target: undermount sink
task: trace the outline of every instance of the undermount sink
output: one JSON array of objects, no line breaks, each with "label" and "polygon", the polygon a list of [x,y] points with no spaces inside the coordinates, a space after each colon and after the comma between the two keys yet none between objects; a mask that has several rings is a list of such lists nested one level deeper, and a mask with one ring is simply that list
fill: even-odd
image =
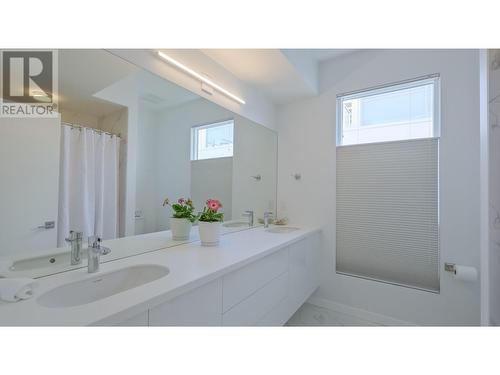
[{"label": "undermount sink", "polygon": [[288,233],[296,231],[300,229],[301,228],[291,227],[282,227],[277,226],[265,230],[270,233]]},{"label": "undermount sink", "polygon": [[[67,252],[63,252],[34,257],[15,260],[11,266],[9,267],[9,271],[27,271],[37,269],[57,266],[62,265],[70,265],[70,251],[65,251]],[[87,255],[86,251],[82,251],[82,259],[85,259]]]},{"label": "undermount sink", "polygon": [[49,291],[39,297],[37,301],[40,305],[51,308],[62,308],[82,305],[100,300],[154,281],[168,275],[169,269],[166,267],[158,265],[136,265],[116,271],[98,275],[87,279],[60,286]]},{"label": "undermount sink", "polygon": [[228,228],[245,227],[249,227],[249,226],[248,222],[227,222],[229,223],[224,223],[223,226]]}]

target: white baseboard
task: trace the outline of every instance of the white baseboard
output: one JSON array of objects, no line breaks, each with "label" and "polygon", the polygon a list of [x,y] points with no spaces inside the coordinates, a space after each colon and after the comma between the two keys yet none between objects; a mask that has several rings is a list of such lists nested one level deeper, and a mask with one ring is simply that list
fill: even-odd
[{"label": "white baseboard", "polygon": [[353,316],[357,318],[362,319],[367,321],[385,326],[416,326],[416,324],[409,322],[393,318],[389,316],[384,315],[353,307],[335,302],[327,299],[316,297],[312,297],[306,302],[308,303],[337,312]]}]

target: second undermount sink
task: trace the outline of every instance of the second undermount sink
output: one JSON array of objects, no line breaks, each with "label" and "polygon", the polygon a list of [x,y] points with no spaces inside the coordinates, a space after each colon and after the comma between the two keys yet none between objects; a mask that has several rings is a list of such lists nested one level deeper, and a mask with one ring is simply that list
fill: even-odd
[{"label": "second undermount sink", "polygon": [[300,229],[301,228],[281,226],[277,226],[275,227],[274,227],[266,229],[267,232],[272,233],[288,233],[296,231]]},{"label": "second undermount sink", "polygon": [[[69,265],[71,256],[69,251],[62,252],[44,255],[40,256],[30,257],[19,259],[14,261],[12,265],[9,269],[11,271],[28,271],[43,268],[49,267],[53,267],[65,265]],[[82,259],[86,259],[86,252],[82,252]]]},{"label": "second undermount sink", "polygon": [[[66,248],[61,251],[43,255],[28,257],[23,257],[13,260],[5,270],[0,270],[1,271],[16,272],[33,271],[46,268],[65,268],[71,266],[71,257],[69,249]],[[81,255],[82,263],[76,265],[81,267],[86,265],[87,253],[87,249],[82,249]],[[103,260],[105,260],[106,255],[103,255]]]},{"label": "second undermount sink", "polygon": [[94,276],[94,277],[60,286],[49,291],[39,297],[37,301],[40,305],[51,308],[61,308],[78,306],[97,301],[111,296],[140,286],[155,281],[169,274],[169,268],[158,265],[136,265],[116,271]]}]

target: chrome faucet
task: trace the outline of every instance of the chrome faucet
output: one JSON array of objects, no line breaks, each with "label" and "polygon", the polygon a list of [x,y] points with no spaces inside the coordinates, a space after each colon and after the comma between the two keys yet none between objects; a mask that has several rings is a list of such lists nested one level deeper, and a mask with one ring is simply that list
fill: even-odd
[{"label": "chrome faucet", "polygon": [[247,210],[246,212],[245,210],[242,216],[247,216],[248,218],[248,223],[249,227],[253,227],[254,223],[254,211],[250,210]]},{"label": "chrome faucet", "polygon": [[89,241],[88,252],[88,273],[94,273],[99,271],[100,263],[100,256],[109,254],[111,251],[111,249],[103,246],[101,246],[101,238],[92,236],[87,240]]},{"label": "chrome faucet", "polygon": [[264,228],[268,228],[269,226],[269,221],[273,213],[269,211],[265,211],[267,212],[264,212]]},{"label": "chrome faucet", "polygon": [[71,247],[71,265],[77,265],[82,263],[81,255],[83,232],[76,232],[71,230],[69,233],[69,237],[65,239],[66,241],[70,243]]}]

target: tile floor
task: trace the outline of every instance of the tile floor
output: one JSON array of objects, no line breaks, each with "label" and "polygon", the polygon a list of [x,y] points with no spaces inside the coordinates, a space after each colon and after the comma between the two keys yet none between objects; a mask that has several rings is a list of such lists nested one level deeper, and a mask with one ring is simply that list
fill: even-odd
[{"label": "tile floor", "polygon": [[307,303],[305,303],[290,319],[286,324],[288,326],[379,326],[380,324],[365,320],[349,315]]}]

